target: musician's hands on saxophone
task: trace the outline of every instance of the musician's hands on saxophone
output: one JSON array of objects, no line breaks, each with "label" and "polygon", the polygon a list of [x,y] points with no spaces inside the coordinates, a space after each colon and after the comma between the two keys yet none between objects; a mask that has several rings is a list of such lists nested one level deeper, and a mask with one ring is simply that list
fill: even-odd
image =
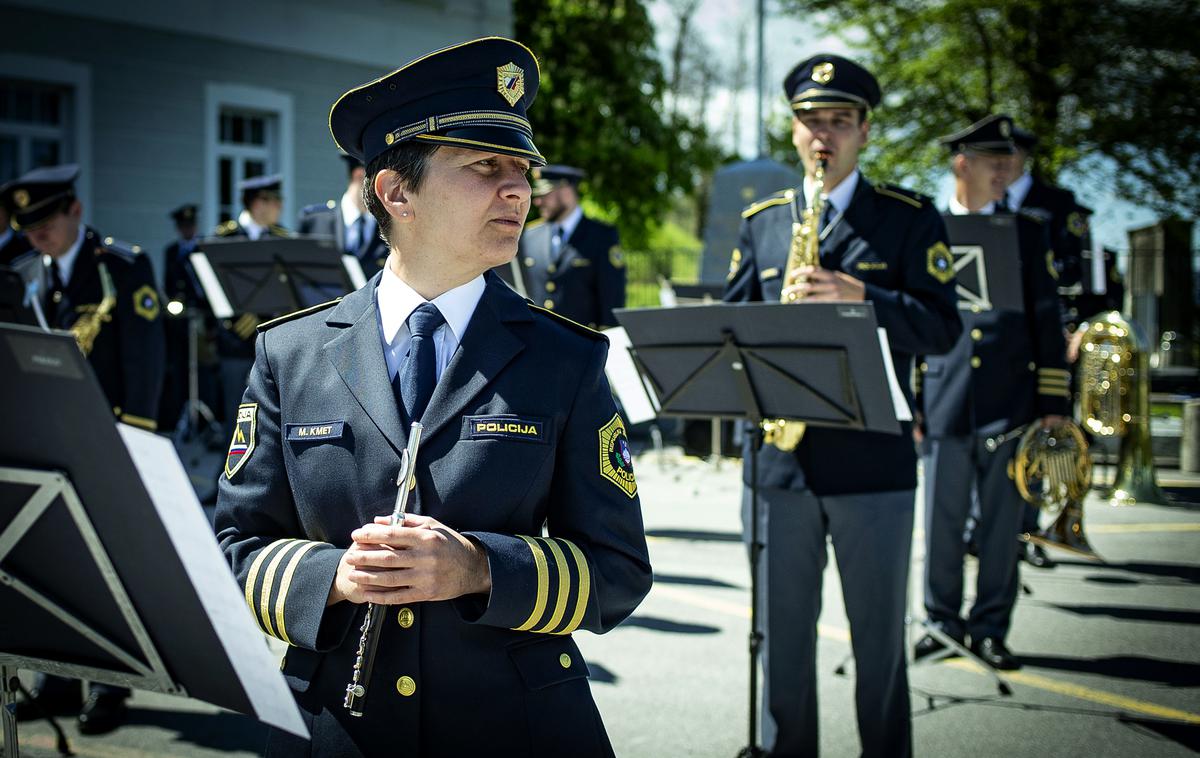
[{"label": "musician's hands on saxophone", "polygon": [[350,534],[353,542],[340,560],[326,606],[342,601],[388,605],[445,600],[472,594],[488,594],[491,589],[491,574],[485,551],[467,537],[427,516],[405,514],[403,524],[392,525],[388,516],[377,517],[374,523],[362,526]]},{"label": "musician's hands on saxophone", "polygon": [[796,298],[812,301],[865,301],[865,286],[863,282],[841,271],[834,271],[812,266],[800,266],[788,272],[787,280],[789,284],[783,290],[784,297],[789,297],[794,294]]}]

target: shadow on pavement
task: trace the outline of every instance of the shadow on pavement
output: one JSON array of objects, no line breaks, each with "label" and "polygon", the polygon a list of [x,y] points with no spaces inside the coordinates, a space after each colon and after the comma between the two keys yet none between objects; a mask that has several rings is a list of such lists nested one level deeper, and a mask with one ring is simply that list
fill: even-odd
[{"label": "shadow on pavement", "polygon": [[1055,656],[1041,656],[1019,655],[1019,659],[1024,666],[1046,669],[1096,675],[1106,677],[1159,683],[1174,687],[1200,687],[1200,664],[1140,656],[1116,656],[1096,658],[1079,658]]},{"label": "shadow on pavement", "polygon": [[1127,717],[1120,720],[1134,730],[1159,736],[1176,743],[1194,752],[1200,752],[1200,725],[1158,720],[1139,719]]},{"label": "shadow on pavement", "polygon": [[654,583],[673,584],[721,588],[741,589],[738,585],[720,580],[704,577],[698,577],[690,576],[661,574],[655,573],[654,578]]},{"label": "shadow on pavement", "polygon": [[612,671],[599,664],[588,661],[589,680],[594,683],[615,684],[619,678]]},{"label": "shadow on pavement", "polygon": [[1140,607],[1088,605],[1069,605],[1051,603],[1047,606],[1082,616],[1105,616],[1121,620],[1146,621],[1157,623],[1200,624],[1200,611]]},{"label": "shadow on pavement", "polygon": [[1179,580],[1184,583],[1191,584],[1200,584],[1200,566],[1189,564],[1144,562],[1138,561],[1098,564],[1094,562],[1064,559],[1059,559],[1057,563],[1061,566],[1082,567],[1097,570],[1123,571],[1158,578]]},{"label": "shadow on pavement", "polygon": [[672,620],[643,616],[634,616],[625,620],[620,626],[625,627],[639,627],[656,631],[680,634],[713,634],[721,632],[720,628],[707,625],[677,622]]},{"label": "shadow on pavement", "polygon": [[129,708],[126,724],[150,726],[176,733],[176,741],[191,743],[196,746],[223,751],[241,750],[261,753],[266,747],[268,727],[255,719],[241,714],[227,712],[211,713],[135,708]]},{"label": "shadow on pavement", "polygon": [[722,532],[698,530],[666,529],[653,529],[646,531],[646,536],[667,539],[674,539],[698,541],[728,542],[739,543],[743,540],[741,534],[736,532]]}]

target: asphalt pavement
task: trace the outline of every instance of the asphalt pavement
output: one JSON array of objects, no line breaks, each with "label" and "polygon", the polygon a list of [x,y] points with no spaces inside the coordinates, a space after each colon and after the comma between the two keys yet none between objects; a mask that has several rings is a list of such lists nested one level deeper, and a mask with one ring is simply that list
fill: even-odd
[{"label": "asphalt pavement", "polygon": [[[910,668],[916,754],[938,756],[1186,756],[1200,750],[1200,477],[1159,472],[1176,503],[1111,508],[1093,494],[1084,505],[1084,529],[1103,562],[1052,552],[1059,562],[1054,569],[1021,568],[1026,590],[1019,599],[1009,643],[1024,667],[1005,676],[1013,694],[1001,695],[990,677],[959,658]],[[706,462],[669,450],[641,455],[635,462],[656,582],[650,595],[624,625],[606,635],[575,635],[592,669],[592,687],[618,757],[733,756],[747,743],[748,686],[749,568],[740,532],[740,466],[736,461]],[[259,756],[266,729],[254,720],[195,701],[138,691],[131,700],[129,724],[102,738],[79,735],[71,718],[60,721],[76,756]],[[834,560],[825,575],[823,615],[819,625],[819,689],[823,756],[858,755],[848,629]],[[22,756],[54,756],[54,735],[45,721],[20,725]],[[924,549],[918,513],[911,577],[920,577]],[[910,606],[920,619],[920,583],[913,579]],[[968,588],[972,586],[973,566],[968,562]]]}]

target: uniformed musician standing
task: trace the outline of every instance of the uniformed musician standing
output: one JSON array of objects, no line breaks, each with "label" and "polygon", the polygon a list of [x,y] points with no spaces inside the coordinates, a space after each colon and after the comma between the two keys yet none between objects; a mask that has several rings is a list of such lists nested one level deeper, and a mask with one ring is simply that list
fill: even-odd
[{"label": "uniformed musician standing", "polygon": [[517,259],[527,297],[537,304],[595,329],[617,326],[612,309],[625,306],[626,270],[615,227],[585,216],[580,205],[579,185],[585,175],[582,170],[568,166],[547,166],[533,169],[533,203],[538,207],[541,217],[529,223],[522,235]]},{"label": "uniformed musician standing", "polygon": [[354,255],[358,259],[366,277],[370,278],[384,267],[389,250],[387,244],[378,233],[378,225],[366,208],[361,189],[365,173],[362,163],[354,157],[342,154],[348,172],[348,184],[339,201],[330,200],[326,202],[305,207],[301,213],[297,231],[303,235],[319,235],[332,238],[343,253]]},{"label": "uniformed musician standing", "polygon": [[4,202],[0,202],[0,265],[8,265],[29,251],[31,247],[25,235],[12,227],[12,209]]},{"label": "uniformed musician standing", "polygon": [[[923,461],[926,502],[926,609],[930,622],[961,643],[969,639],[972,651],[990,665],[1006,670],[1020,666],[1005,644],[1019,583],[1015,539],[1025,505],[1007,471],[1024,428],[1031,423],[1058,424],[1068,405],[1068,382],[1048,234],[1039,222],[1018,215],[1024,312],[970,309],[962,315],[966,331],[948,354],[924,358],[921,400],[926,444]],[[956,194],[950,200],[951,214],[992,214],[1007,185],[1012,127],[1008,116],[991,116],[941,140],[952,152]],[[981,512],[975,532],[979,563],[975,601],[966,620],[962,619],[964,542],[962,536],[974,492]],[[915,645],[918,659],[943,649],[942,643],[927,634]]]},{"label": "uniformed musician standing", "polygon": [[[765,513],[766,555],[763,743],[774,756],[812,756],[818,752],[818,712],[816,694],[816,625],[820,610],[828,538],[833,540],[856,660],[856,705],[863,756],[903,756],[911,753],[911,728],[904,645],[904,623],[916,480],[916,455],[907,422],[901,435],[810,428],[792,454],[766,445],[758,457],[760,504]],[[851,60],[820,54],[797,65],[783,83],[794,113],[792,138],[806,172],[805,185],[754,204],[744,211],[739,245],[733,254],[725,300],[779,302],[784,288],[812,301],[870,301],[888,335],[897,374],[908,377],[914,354],[948,350],[962,330],[954,302],[953,270],[944,224],[928,198],[893,186],[871,184],[856,166],[869,135],[869,112],[881,99],[876,78]],[[817,158],[825,159],[826,216],[822,224],[819,268],[784,272],[794,223],[813,190]],[[794,306],[798,323],[804,322],[804,303]],[[748,522],[748,488],[743,513]]]},{"label": "uniformed musician standing", "polygon": [[[159,297],[148,257],[115,242],[83,224],[83,205],[73,192],[79,166],[64,165],[37,169],[0,188],[4,203],[14,209],[12,224],[27,235],[35,255],[42,255],[42,306],[50,327],[67,330],[90,322],[98,327],[92,338],[81,340],[81,346],[117,419],[151,431],[155,430],[164,366],[164,340]],[[18,719],[79,712],[79,730],[87,735],[112,731],[123,722],[129,689],[94,683],[81,710],[79,682],[40,674],[31,693],[35,701],[18,704]]]},{"label": "uniformed musician standing", "polygon": [[[165,318],[167,341],[166,379],[159,409],[159,426],[165,430],[173,430],[178,422],[184,405],[188,398],[190,352],[189,347],[189,319],[194,316],[201,319],[198,350],[198,359],[207,356],[211,362],[212,354],[205,327],[211,320],[211,313],[189,257],[200,246],[197,234],[197,205],[185,204],[174,209],[170,214],[178,236],[164,250],[165,269],[164,282],[164,293],[169,303],[176,303],[183,308],[177,311],[179,318]],[[211,405],[216,389],[213,366],[197,366],[200,395]]]},{"label": "uniformed musician standing", "polygon": [[[608,345],[604,336],[526,303],[487,269],[511,260],[529,208],[529,166],[543,163],[525,114],[540,81],[537,61],[527,48],[508,39],[485,38],[435,52],[341,96],[329,120],[338,147],[366,162],[365,201],[391,248],[387,267],[356,293],[260,326],[255,362],[221,483],[216,522],[220,542],[264,631],[290,644],[283,669],[312,735],[312,747],[285,733],[272,731],[267,754],[471,756],[605,756],[613,754],[587,683],[588,668],[569,632],[609,630],[631,613],[650,588],[651,575],[626,433],[603,372]],[[386,616],[361,719],[344,707],[366,601],[381,603]],[[385,526],[396,497],[397,472],[412,420],[424,424],[409,515],[402,526]]]}]

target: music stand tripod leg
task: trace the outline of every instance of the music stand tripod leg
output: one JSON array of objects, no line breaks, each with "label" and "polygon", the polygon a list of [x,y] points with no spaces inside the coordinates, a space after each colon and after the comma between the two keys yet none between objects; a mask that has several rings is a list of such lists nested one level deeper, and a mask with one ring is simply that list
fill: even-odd
[{"label": "music stand tripod leg", "polygon": [[0,719],[3,723],[3,749],[0,753],[5,758],[16,758],[19,754],[19,747],[17,729],[17,721],[15,711],[17,694],[19,686],[16,669],[8,666],[0,666]]},{"label": "music stand tripod leg", "polygon": [[751,532],[750,557],[751,567],[751,610],[749,644],[749,688],[748,743],[738,754],[738,758],[758,758],[765,754],[758,744],[758,662],[763,637],[758,625],[760,599],[759,588],[761,557],[763,546],[759,532],[759,504],[757,466],[757,453],[762,439],[761,425],[753,421],[749,432],[752,436],[749,447],[751,478],[751,506],[750,510]]}]

